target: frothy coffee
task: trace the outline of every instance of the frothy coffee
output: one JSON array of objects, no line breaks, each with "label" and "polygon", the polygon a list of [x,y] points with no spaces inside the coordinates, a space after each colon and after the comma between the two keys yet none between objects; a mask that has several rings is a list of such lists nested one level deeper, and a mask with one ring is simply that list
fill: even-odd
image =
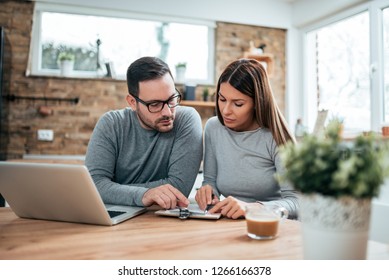
[{"label": "frothy coffee", "polygon": [[247,230],[249,234],[252,234],[259,237],[263,236],[264,237],[274,237],[277,235],[279,224],[280,219],[276,217],[272,217],[268,216],[269,217],[261,217],[249,218],[251,217],[246,218],[247,226]]},{"label": "frothy coffee", "polygon": [[279,227],[280,222],[288,217],[288,211],[283,207],[272,205],[266,206],[258,204],[250,204],[246,206],[246,211],[245,215],[247,227],[247,233],[250,238],[261,240],[262,239],[272,239],[276,237],[278,233]]}]

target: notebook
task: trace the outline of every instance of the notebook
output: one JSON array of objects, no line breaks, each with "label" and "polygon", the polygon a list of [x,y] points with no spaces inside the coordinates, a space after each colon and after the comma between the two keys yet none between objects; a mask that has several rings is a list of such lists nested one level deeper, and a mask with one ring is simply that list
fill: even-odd
[{"label": "notebook", "polygon": [[107,204],[104,204],[86,166],[82,165],[58,164],[32,163],[18,162],[0,162],[0,192],[16,215],[23,218],[28,218],[91,224],[110,226],[122,222],[146,211],[147,208]]},{"label": "notebook", "polygon": [[210,214],[200,209],[197,204],[189,204],[187,208],[180,208],[165,210],[159,210],[155,212],[156,215],[165,216],[177,217],[181,219],[193,218],[202,219],[211,219],[216,220],[221,218],[221,214],[219,213]]}]

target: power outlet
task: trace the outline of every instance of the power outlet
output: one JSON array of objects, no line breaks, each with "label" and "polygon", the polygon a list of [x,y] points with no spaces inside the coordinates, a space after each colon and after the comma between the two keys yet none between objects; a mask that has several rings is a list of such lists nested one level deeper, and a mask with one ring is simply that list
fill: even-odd
[{"label": "power outlet", "polygon": [[37,131],[37,137],[39,141],[53,141],[54,137],[54,133],[53,130],[41,129]]}]

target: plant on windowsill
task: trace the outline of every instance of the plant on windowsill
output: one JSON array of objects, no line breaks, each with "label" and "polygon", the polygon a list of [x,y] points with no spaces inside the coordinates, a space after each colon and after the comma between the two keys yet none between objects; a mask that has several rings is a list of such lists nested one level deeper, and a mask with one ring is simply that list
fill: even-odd
[{"label": "plant on windowsill", "polygon": [[185,78],[187,63],[185,62],[180,62],[175,65],[176,75],[176,82],[180,83],[184,83],[185,82]]},{"label": "plant on windowsill", "polygon": [[304,257],[310,259],[365,259],[366,255],[370,216],[371,200],[379,194],[379,190],[388,174],[388,144],[374,135],[359,136],[350,142],[346,142],[341,139],[342,122],[334,118],[328,125],[323,134],[318,136],[305,134],[298,144],[289,143],[280,148],[281,159],[286,171],[278,179],[282,181],[289,181],[300,194],[300,218],[302,222],[303,231]]},{"label": "plant on windowsill", "polygon": [[63,51],[65,52],[60,52],[58,56],[58,60],[60,65],[60,71],[62,76],[69,76],[73,70],[75,57],[73,53],[67,52]]},{"label": "plant on windowsill", "polygon": [[61,61],[74,61],[75,57],[74,54],[73,54],[69,52],[60,52],[58,56],[58,60]]}]

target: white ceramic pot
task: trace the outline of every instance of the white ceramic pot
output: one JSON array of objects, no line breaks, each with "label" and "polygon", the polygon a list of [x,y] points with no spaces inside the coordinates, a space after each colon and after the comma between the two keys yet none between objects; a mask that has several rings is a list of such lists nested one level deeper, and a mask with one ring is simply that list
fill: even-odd
[{"label": "white ceramic pot", "polygon": [[316,194],[310,195],[302,195],[300,199],[300,216],[302,223],[304,255],[304,259],[345,260],[349,260],[366,259],[371,207],[371,199],[357,199],[350,197],[335,198]]},{"label": "white ceramic pot", "polygon": [[70,76],[72,73],[74,65],[74,61],[66,60],[64,60],[60,62],[60,72],[62,76]]},{"label": "white ceramic pot", "polygon": [[186,67],[176,67],[176,82],[181,83],[185,83]]}]

